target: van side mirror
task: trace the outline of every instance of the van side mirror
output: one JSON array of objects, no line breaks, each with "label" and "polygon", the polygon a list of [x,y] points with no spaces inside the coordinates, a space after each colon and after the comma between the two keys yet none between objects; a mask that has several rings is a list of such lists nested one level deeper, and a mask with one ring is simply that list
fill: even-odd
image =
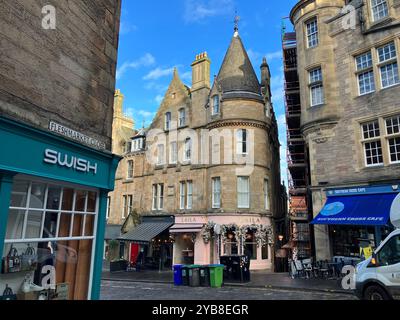
[{"label": "van side mirror", "polygon": [[373,253],[371,259],[370,263],[369,263],[368,267],[375,268],[373,267],[377,267],[379,266],[376,253]]}]

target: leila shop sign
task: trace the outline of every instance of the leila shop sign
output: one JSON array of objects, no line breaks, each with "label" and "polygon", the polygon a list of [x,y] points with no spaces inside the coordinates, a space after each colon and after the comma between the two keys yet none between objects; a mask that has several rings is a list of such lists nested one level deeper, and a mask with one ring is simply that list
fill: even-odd
[{"label": "leila shop sign", "polygon": [[63,167],[69,168],[69,169],[84,173],[88,173],[93,172],[96,176],[97,172],[97,167],[98,167],[97,163],[93,163],[88,160],[57,151],[50,149],[46,149],[44,153],[44,157],[43,161],[48,164],[53,165],[57,165]]}]

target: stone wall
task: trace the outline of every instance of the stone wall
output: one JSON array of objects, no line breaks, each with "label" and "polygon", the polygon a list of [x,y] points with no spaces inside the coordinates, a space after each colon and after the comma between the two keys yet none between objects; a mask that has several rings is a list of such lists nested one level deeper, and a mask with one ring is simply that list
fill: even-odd
[{"label": "stone wall", "polygon": [[[111,131],[113,112],[112,108],[114,95],[121,0],[55,1],[33,0],[26,1],[18,0],[0,0],[0,114],[19,120],[43,129],[47,129],[51,120],[104,142],[107,149],[111,151]],[[45,16],[41,10],[46,5],[53,5],[55,9],[56,24],[54,29],[42,29],[42,20]]]}]

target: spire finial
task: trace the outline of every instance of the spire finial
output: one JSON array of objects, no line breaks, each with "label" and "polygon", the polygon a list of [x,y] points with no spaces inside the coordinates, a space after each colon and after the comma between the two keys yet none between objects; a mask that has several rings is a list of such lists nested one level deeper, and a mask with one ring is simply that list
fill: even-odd
[{"label": "spire finial", "polygon": [[234,35],[237,36],[238,34],[239,28],[240,16],[238,16],[238,13],[236,9],[235,11],[234,26]]}]

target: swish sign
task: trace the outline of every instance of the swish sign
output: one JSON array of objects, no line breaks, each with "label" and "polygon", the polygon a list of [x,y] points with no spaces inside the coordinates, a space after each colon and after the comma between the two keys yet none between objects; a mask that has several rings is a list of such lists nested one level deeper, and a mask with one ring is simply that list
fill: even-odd
[{"label": "swish sign", "polygon": [[57,165],[75,170],[76,171],[88,173],[92,172],[97,175],[97,163],[92,163],[85,159],[63,153],[50,149],[46,149],[43,162],[53,165]]}]

